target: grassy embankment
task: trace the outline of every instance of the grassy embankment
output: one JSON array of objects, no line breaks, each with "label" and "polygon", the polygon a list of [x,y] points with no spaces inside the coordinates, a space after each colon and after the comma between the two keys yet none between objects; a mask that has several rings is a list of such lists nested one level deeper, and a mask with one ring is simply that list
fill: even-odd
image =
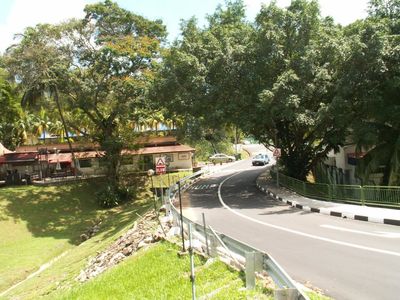
[{"label": "grassy embankment", "polygon": [[[51,299],[170,299],[191,299],[191,283],[189,278],[190,270],[189,256],[178,256],[179,246],[166,242],[162,242],[148,249],[142,250],[136,255],[130,258],[117,267],[112,269],[95,279],[71,290],[52,295]],[[233,270],[219,260],[208,264],[204,258],[195,255],[196,277],[196,293],[198,297],[206,297],[203,299],[272,299],[270,290],[263,290],[260,286],[253,291],[246,290],[243,274]]]},{"label": "grassy embankment", "polygon": [[[32,298],[48,293],[62,285],[74,283],[74,278],[86,262],[86,258],[104,248],[124,230],[132,224],[137,217],[136,213],[140,214],[149,209],[152,205],[150,194],[142,193],[140,199],[110,210],[100,209],[96,203],[94,194],[99,188],[99,184],[80,183],[61,186],[41,187],[30,186],[6,188],[0,189],[0,293],[15,284],[23,280],[30,274],[38,270],[40,266],[66,252],[66,254],[45,271],[24,283],[6,294],[7,298],[13,296]],[[101,222],[99,234],[80,245],[80,235],[93,225]]]},{"label": "grassy embankment", "polygon": [[[145,295],[154,295],[148,299],[169,294],[181,295],[181,286],[175,283],[187,282],[185,290],[190,291],[187,257],[179,259],[176,255],[176,247],[166,243],[128,259],[125,263],[110,270],[98,278],[82,286],[75,280],[81,269],[85,267],[89,258],[94,256],[109,245],[132,225],[138,216],[153,206],[152,198],[149,192],[141,193],[139,199],[110,210],[103,210],[97,206],[94,195],[99,188],[98,184],[81,183],[52,187],[17,187],[0,189],[0,294],[11,286],[22,281],[30,274],[38,270],[40,266],[64,254],[49,267],[39,274],[27,280],[4,295],[1,299],[36,299],[43,296],[76,299],[77,295],[83,293],[89,298],[108,298],[115,294],[115,299],[137,298],[131,296],[133,292]],[[206,294],[218,288],[233,293],[231,299],[238,299],[247,293],[237,289],[244,285],[241,275],[220,263],[213,264],[209,267],[204,266],[204,260],[198,257],[195,264],[201,266],[198,272],[199,291]],[[80,244],[80,235],[92,226],[100,222],[100,231],[92,238]],[[140,274],[133,285],[129,285],[134,274]],[[169,290],[164,290],[164,286],[170,286]],[[225,299],[216,295],[214,299]],[[121,290],[116,295],[115,288]],[[147,299],[144,296],[137,299]],[[147,294],[150,290],[154,294]],[[99,297],[93,295],[99,293]]]}]

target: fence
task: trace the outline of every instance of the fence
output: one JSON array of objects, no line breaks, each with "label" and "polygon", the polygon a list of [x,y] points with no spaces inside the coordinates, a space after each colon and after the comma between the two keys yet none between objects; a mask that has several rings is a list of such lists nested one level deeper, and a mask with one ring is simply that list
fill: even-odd
[{"label": "fence", "polygon": [[[340,202],[353,203],[363,205],[369,205],[396,208],[400,208],[400,187],[374,186],[342,185],[334,185],[318,183],[309,183],[285,175],[281,173],[279,175],[279,184],[288,188],[303,196],[313,198],[335,202]],[[276,179],[276,173],[271,169],[271,176]]]},{"label": "fence", "polygon": [[[178,185],[172,185],[169,190],[169,210],[173,217],[175,223],[181,225],[180,221],[182,217],[184,231],[187,232],[190,224],[195,237],[205,245],[207,245],[207,251],[210,250],[211,256],[218,254],[228,256],[238,265],[245,266],[246,277],[246,286],[252,285],[247,280],[252,280],[248,278],[254,278],[254,272],[266,271],[270,277],[274,280],[274,282],[279,288],[276,292],[279,299],[309,299],[306,295],[299,290],[294,282],[290,277],[271,256],[264,252],[254,248],[244,243],[234,239],[226,235],[215,232],[211,227],[207,227],[194,222],[180,214],[173,204],[176,199],[178,191]],[[180,180],[181,191],[187,188],[193,181],[205,172],[199,171]],[[254,263],[249,264],[249,259]]]}]

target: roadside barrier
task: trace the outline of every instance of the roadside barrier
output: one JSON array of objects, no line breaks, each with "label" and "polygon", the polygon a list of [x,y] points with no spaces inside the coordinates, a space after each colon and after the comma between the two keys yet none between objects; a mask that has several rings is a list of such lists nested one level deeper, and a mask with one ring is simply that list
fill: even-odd
[{"label": "roadside barrier", "polygon": [[[246,288],[254,288],[256,273],[261,274],[265,272],[271,277],[278,288],[275,291],[275,298],[280,299],[291,300],[310,299],[298,287],[296,284],[280,265],[268,254],[233,238],[224,234],[219,233],[209,226],[207,228],[203,214],[203,224],[199,224],[181,215],[174,205],[178,201],[177,196],[179,191],[177,183],[169,188],[169,201],[167,209],[172,215],[175,224],[182,227],[186,235],[189,231],[189,223],[194,237],[206,248],[206,253],[213,257],[218,256],[223,260],[245,271],[246,275]],[[200,171],[179,180],[179,185],[181,188],[181,192],[187,188],[202,176],[206,172]]]},{"label": "roadside barrier", "polygon": [[[380,186],[339,185],[334,185],[318,183],[309,183],[285,175],[279,172],[279,184],[297,193],[306,197],[335,202],[342,202],[363,205],[379,206],[393,208],[400,208],[400,187]],[[276,181],[276,171],[270,170],[271,177]]]}]

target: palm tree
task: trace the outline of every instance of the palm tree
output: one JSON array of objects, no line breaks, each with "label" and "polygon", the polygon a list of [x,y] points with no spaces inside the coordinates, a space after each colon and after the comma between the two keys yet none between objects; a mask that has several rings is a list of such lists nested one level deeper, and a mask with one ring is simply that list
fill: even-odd
[{"label": "palm tree", "polygon": [[63,125],[74,163],[76,161],[71,142],[68,135],[68,129],[63,114],[59,94],[59,87],[66,71],[70,65],[70,58],[57,48],[55,44],[60,33],[57,27],[47,24],[40,24],[35,27],[26,29],[23,36],[21,43],[8,48],[6,54],[7,64],[13,74],[17,76],[20,83],[24,90],[21,102],[22,107],[36,106],[40,101],[52,99],[55,102],[60,119]]},{"label": "palm tree", "polygon": [[52,123],[48,115],[44,109],[42,108],[41,108],[36,118],[36,135],[40,137],[43,135],[44,143],[46,142],[46,132],[47,134],[49,130],[52,125]]}]

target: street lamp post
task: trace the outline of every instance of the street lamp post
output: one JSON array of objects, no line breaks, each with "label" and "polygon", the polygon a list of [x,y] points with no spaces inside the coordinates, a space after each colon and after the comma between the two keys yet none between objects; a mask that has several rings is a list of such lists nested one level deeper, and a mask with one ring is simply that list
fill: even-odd
[{"label": "street lamp post", "polygon": [[151,183],[151,187],[153,195],[154,207],[155,211],[157,211],[156,202],[156,195],[154,194],[154,190],[153,177],[154,173],[155,173],[153,169],[149,169],[147,172],[148,177],[150,177]]},{"label": "street lamp post", "polygon": [[[277,155],[275,156],[276,162],[276,182],[278,189],[279,187],[279,164],[278,166],[279,160],[279,155]],[[277,138],[277,130],[275,133],[275,149],[278,149]]]},{"label": "street lamp post", "polygon": [[180,212],[180,224],[181,228],[182,246],[182,251],[185,252],[186,252],[184,241],[184,237],[183,222],[182,204],[181,195],[181,188],[180,181],[177,182],[178,186],[178,194],[179,198]]}]

